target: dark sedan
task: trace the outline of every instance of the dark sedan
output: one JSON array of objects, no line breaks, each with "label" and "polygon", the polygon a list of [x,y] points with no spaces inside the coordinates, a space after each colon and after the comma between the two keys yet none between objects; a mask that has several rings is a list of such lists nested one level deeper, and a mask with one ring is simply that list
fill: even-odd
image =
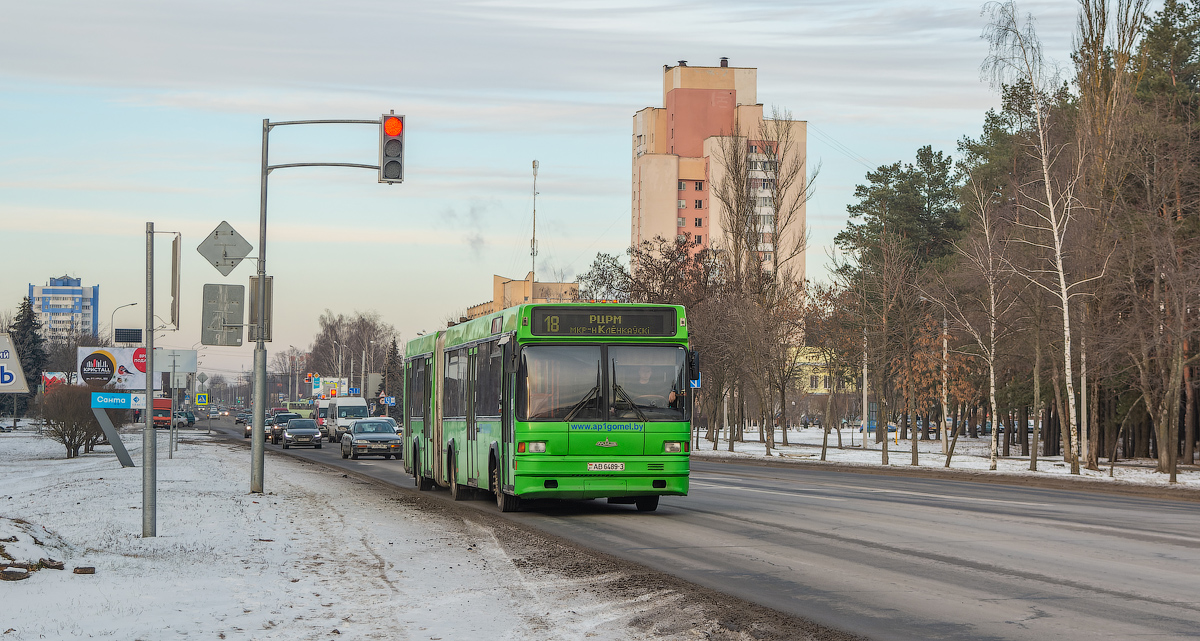
[{"label": "dark sedan", "polygon": [[295,418],[289,420],[284,428],[282,436],[282,446],[285,450],[292,446],[310,446],[320,449],[322,445],[322,438],[314,419]]},{"label": "dark sedan", "polygon": [[271,427],[268,433],[271,435],[273,444],[278,444],[282,441],[284,429],[290,420],[301,418],[299,414],[286,412],[282,412],[274,415],[272,419]]},{"label": "dark sedan", "polygon": [[386,459],[392,456],[400,460],[402,450],[401,439],[395,428],[387,421],[380,419],[361,419],[353,422],[343,435],[341,442],[341,454],[342,458],[358,459],[361,455],[379,455]]}]

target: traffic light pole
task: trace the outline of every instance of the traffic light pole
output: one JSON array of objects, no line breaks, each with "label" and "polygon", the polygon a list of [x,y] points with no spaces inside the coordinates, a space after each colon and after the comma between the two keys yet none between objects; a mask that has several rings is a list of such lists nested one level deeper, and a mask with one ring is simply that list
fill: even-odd
[{"label": "traffic light pole", "polygon": [[265,439],[265,423],[267,384],[265,337],[266,303],[266,256],[268,179],[270,172],[276,169],[303,167],[347,167],[380,170],[380,166],[354,163],[292,163],[276,165],[269,165],[269,134],[274,127],[292,125],[327,124],[366,124],[381,126],[383,120],[312,120],[272,122],[264,118],[262,134],[262,150],[260,184],[260,220],[257,265],[257,281],[258,293],[254,310],[256,341],[254,355],[251,450],[251,493],[264,493]]}]

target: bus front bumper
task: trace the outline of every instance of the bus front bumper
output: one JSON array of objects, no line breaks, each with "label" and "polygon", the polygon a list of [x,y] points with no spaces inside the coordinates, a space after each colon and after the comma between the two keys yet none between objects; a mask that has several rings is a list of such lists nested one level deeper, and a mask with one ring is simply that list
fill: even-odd
[{"label": "bus front bumper", "polygon": [[522,498],[533,499],[543,498],[576,499],[662,495],[688,495],[690,464],[687,457],[639,457],[623,460],[617,456],[605,462],[621,462],[625,464],[625,471],[590,472],[586,465],[595,458],[573,457],[542,458],[518,457],[514,478],[514,493]]}]

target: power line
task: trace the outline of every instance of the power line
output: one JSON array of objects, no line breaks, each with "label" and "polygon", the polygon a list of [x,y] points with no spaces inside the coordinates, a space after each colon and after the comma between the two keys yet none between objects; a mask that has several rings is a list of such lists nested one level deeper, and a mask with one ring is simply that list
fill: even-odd
[{"label": "power line", "polygon": [[831,146],[836,151],[844,155],[851,160],[863,166],[870,171],[874,171],[878,168],[872,166],[866,161],[864,157],[858,154],[842,143],[835,139],[829,134],[821,130],[810,122],[807,127],[822,140]]}]

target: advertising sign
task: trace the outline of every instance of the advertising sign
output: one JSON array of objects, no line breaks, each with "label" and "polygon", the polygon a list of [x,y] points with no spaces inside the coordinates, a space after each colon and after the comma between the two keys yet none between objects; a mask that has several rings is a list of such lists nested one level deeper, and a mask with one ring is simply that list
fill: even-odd
[{"label": "advertising sign", "polygon": [[68,373],[64,372],[43,372],[42,379],[43,388],[48,390],[57,385],[66,384],[68,381]]},{"label": "advertising sign", "polygon": [[77,373],[79,383],[94,388],[100,388],[111,385],[117,389],[146,390],[146,375],[147,363],[145,348],[78,347]]},{"label": "advertising sign", "polygon": [[92,392],[91,397],[91,407],[95,409],[145,409],[146,407],[144,392],[127,393],[113,392]]},{"label": "advertising sign", "polygon": [[0,334],[0,393],[12,393],[27,394],[29,390],[19,359],[8,334]]}]

